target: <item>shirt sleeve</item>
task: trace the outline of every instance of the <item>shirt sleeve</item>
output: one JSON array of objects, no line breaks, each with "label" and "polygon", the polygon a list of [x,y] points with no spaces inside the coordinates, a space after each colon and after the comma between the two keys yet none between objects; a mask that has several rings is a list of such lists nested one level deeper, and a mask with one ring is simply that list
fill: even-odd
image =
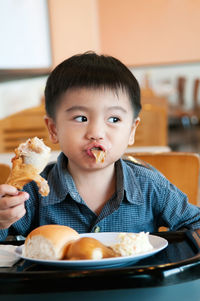
[{"label": "shirt sleeve", "polygon": [[160,222],[166,226],[173,231],[183,228],[192,229],[194,230],[200,228],[200,208],[196,206],[189,203],[187,196],[174,185],[167,181],[167,186],[165,190],[161,211],[160,218]]},{"label": "shirt sleeve", "polygon": [[3,241],[7,238],[8,234],[8,229],[1,229],[0,232],[0,241]]}]

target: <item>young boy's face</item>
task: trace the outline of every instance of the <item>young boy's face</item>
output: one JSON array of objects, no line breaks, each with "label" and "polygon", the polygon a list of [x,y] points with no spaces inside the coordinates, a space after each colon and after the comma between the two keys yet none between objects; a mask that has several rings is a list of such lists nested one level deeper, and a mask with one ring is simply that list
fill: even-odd
[{"label": "young boy's face", "polygon": [[[134,140],[135,130],[139,122],[139,118],[134,122],[134,115],[132,106],[128,97],[125,93],[120,90],[116,92],[106,89],[79,88],[67,91],[63,96],[59,106],[56,111],[55,122],[50,118],[46,119],[52,142],[55,143],[59,142],[61,149],[68,158],[69,162],[72,166],[87,170],[93,170],[103,168],[112,164],[122,156],[126,149],[128,144],[133,144]],[[91,151],[94,148],[100,149],[106,152],[105,162],[97,164],[94,156]]]}]

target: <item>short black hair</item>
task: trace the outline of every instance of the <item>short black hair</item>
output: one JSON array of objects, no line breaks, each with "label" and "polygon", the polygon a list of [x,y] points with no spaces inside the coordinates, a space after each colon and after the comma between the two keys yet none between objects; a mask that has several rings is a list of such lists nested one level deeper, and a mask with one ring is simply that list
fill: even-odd
[{"label": "short black hair", "polygon": [[65,60],[54,69],[48,77],[45,89],[45,105],[47,114],[52,118],[55,118],[55,112],[58,105],[63,94],[70,89],[79,88],[108,88],[117,91],[119,88],[126,92],[130,99],[134,113],[134,118],[136,118],[141,110],[140,95],[140,88],[136,79],[130,70],[121,62],[117,59],[111,56],[99,55],[93,52],[86,52],[86,53],[75,55]]}]

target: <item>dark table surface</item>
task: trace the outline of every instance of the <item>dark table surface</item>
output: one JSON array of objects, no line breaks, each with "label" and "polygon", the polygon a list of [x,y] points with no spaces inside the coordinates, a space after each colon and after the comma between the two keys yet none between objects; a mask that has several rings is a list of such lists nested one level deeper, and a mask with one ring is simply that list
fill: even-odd
[{"label": "dark table surface", "polygon": [[[64,268],[42,265],[27,261],[21,260],[12,267],[8,268],[0,268],[0,294],[21,294],[26,293],[35,294],[40,293],[80,291],[101,290],[136,288],[155,287],[171,285],[195,280],[200,278],[200,237],[197,231],[180,231],[176,232],[166,232],[152,233],[168,240],[168,244],[167,248],[156,254],[145,259],[141,260],[130,266],[105,269],[81,270],[71,270]],[[1,242],[1,244],[14,244],[18,245],[23,242]]]}]

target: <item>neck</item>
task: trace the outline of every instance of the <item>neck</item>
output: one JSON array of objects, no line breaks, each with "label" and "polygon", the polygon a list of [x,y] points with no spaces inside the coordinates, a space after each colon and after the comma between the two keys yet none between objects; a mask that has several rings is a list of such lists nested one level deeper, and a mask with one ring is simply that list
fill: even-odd
[{"label": "neck", "polygon": [[78,191],[82,198],[91,210],[98,214],[107,201],[111,198],[115,191],[115,169],[114,164],[105,168],[93,171],[78,171],[68,164],[68,169],[73,178],[76,185]]},{"label": "neck", "polygon": [[107,182],[108,182],[113,178],[115,169],[114,164],[105,168],[96,170],[95,171],[87,170],[78,170],[69,164],[68,165],[68,170],[73,178],[76,184],[79,185],[85,184],[88,185],[94,183],[98,185],[99,183],[102,187],[102,183]]}]

